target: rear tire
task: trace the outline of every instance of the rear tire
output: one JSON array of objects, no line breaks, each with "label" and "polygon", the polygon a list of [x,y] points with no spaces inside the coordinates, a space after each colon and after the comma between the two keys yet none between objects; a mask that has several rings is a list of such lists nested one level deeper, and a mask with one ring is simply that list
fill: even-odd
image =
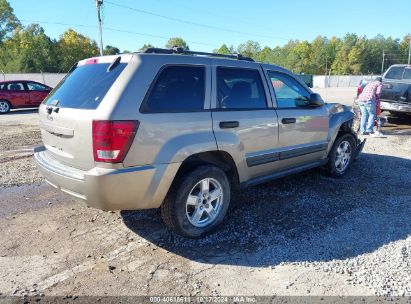
[{"label": "rear tire", "polygon": [[356,147],[356,142],[355,138],[352,134],[346,133],[336,139],[332,148],[329,154],[329,160],[327,165],[327,169],[329,174],[334,177],[341,177],[345,175],[348,171],[353,163]]},{"label": "rear tire", "polygon": [[0,100],[0,114],[4,114],[8,113],[11,109],[11,104],[6,100]]},{"label": "rear tire", "polygon": [[214,231],[223,221],[229,207],[230,199],[230,183],[225,173],[217,167],[210,165],[204,165],[196,168],[188,174],[182,177],[174,183],[161,207],[161,215],[166,225],[177,233],[185,237],[192,238],[200,238]]}]

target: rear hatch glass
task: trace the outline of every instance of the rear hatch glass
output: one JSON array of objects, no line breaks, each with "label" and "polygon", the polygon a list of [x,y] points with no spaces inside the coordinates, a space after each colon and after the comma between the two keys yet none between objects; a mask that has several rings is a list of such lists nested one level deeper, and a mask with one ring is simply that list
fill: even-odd
[{"label": "rear hatch glass", "polygon": [[52,91],[44,102],[44,104],[57,106],[61,108],[88,109],[96,109],[114,82],[125,68],[126,63],[121,63],[112,70],[108,71],[110,63],[101,63],[97,64],[87,64],[76,67],[67,77],[60,82],[56,88]]},{"label": "rear hatch glass", "polygon": [[93,113],[97,108],[120,74],[128,63],[118,62],[114,66],[112,63],[115,58],[99,58],[100,61],[104,60],[110,62],[104,62],[89,64],[81,62],[51,93],[39,110],[40,118],[40,125],[43,143],[47,150],[47,154],[62,163],[80,169],[86,170],[91,169],[94,165],[92,138],[92,121]]}]

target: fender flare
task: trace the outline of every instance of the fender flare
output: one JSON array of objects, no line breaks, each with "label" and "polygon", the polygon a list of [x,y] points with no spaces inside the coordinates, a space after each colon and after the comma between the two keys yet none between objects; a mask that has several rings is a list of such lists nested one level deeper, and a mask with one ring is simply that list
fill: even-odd
[{"label": "fender flare", "polygon": [[350,111],[346,110],[345,111],[332,114],[331,115],[329,121],[329,125],[328,138],[329,144],[327,150],[327,154],[328,154],[332,147],[341,129],[342,129],[344,133],[351,133],[355,138],[357,142],[358,140],[357,136],[352,129],[352,125],[354,117],[354,113]]}]

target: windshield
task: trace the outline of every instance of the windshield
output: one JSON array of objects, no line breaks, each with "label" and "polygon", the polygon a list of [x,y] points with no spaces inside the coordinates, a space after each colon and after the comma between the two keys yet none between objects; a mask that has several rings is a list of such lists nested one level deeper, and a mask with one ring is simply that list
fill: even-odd
[{"label": "windshield", "polygon": [[49,105],[58,105],[58,107],[66,108],[85,109],[96,109],[114,82],[125,68],[126,63],[121,63],[113,69],[109,71],[106,71],[110,65],[109,63],[105,64],[88,64],[77,67],[68,76],[63,79],[44,101],[44,104]]}]

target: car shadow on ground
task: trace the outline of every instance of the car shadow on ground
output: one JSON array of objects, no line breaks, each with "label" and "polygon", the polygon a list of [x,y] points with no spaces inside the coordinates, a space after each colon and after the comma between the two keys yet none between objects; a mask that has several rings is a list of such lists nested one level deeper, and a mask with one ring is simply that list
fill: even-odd
[{"label": "car shadow on ground", "polygon": [[374,251],[380,247],[408,237],[411,233],[411,160],[402,158],[364,153],[344,178],[334,179],[327,176],[320,169],[316,169],[244,190],[234,197],[235,204],[224,223],[214,234],[198,240],[185,239],[168,230],[163,224],[158,210],[138,211],[122,211],[121,215],[126,226],[136,234],[164,249],[191,260],[203,263],[237,265],[260,267],[279,264],[283,262],[326,261],[337,259],[345,259]]}]

